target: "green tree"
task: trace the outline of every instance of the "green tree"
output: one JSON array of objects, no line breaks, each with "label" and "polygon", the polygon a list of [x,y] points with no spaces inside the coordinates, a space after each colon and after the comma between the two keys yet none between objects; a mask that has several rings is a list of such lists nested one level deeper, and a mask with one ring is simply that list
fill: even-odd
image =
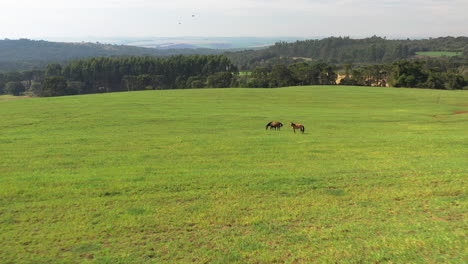
[{"label": "green tree", "polygon": [[43,90],[42,95],[46,97],[67,95],[67,81],[62,77],[58,76],[55,76],[51,77],[46,77],[43,83]]},{"label": "green tree", "polygon": [[78,81],[67,81],[67,86],[65,90],[65,94],[68,95],[74,95],[81,94],[83,90],[84,86],[84,85],[82,82]]},{"label": "green tree", "polygon": [[0,72],[0,95],[4,93],[5,84],[6,84],[5,76],[4,74]]},{"label": "green tree", "polygon": [[25,88],[23,84],[20,82],[7,82],[5,86],[5,92],[6,94],[10,94],[16,96],[18,96],[25,92]]},{"label": "green tree", "polygon": [[292,75],[294,79],[294,83],[297,85],[306,85],[314,83],[315,80],[316,82],[317,76],[314,74],[313,67],[306,63],[297,63],[290,65],[288,68]]},{"label": "green tree", "polygon": [[37,96],[42,96],[42,84],[39,82],[32,81],[31,85],[28,90],[28,92],[32,93],[32,95]]},{"label": "green tree", "polygon": [[196,76],[192,76],[188,78],[186,83],[186,87],[191,88],[201,88],[205,87],[205,81],[203,81],[200,77]]},{"label": "green tree", "polygon": [[257,88],[264,87],[269,87],[269,78],[270,70],[266,67],[256,67],[252,72],[250,76],[252,78],[249,78],[250,80],[247,84],[248,87],[253,87]]},{"label": "green tree", "polygon": [[207,81],[207,86],[213,88],[225,88],[230,87],[230,86],[233,76],[231,72],[218,72],[208,76]]},{"label": "green tree", "polygon": [[49,77],[54,76],[61,76],[62,74],[62,66],[59,64],[53,63],[55,64],[51,64],[47,65],[45,72],[45,75]]},{"label": "green tree", "polygon": [[122,81],[124,89],[128,91],[133,91],[137,90],[137,77],[133,75],[125,75],[124,77],[123,75]]},{"label": "green tree", "polygon": [[269,76],[269,79],[270,87],[282,87],[294,85],[294,78],[291,72],[286,66],[282,64],[278,64],[273,67]]},{"label": "green tree", "polygon": [[423,69],[423,62],[417,61],[412,61],[402,60],[394,63],[393,66],[393,71],[390,78],[392,86],[399,87],[423,87],[425,86],[428,75]]},{"label": "green tree", "polygon": [[426,82],[425,87],[433,89],[445,89],[445,85],[444,84],[445,82],[443,74],[442,74],[438,72],[430,72],[428,75],[427,81]]},{"label": "green tree", "polygon": [[457,74],[452,72],[448,72],[450,73],[447,73],[447,81],[445,84],[445,88],[450,90],[459,89],[463,89],[464,86],[467,85],[463,76]]},{"label": "green tree", "polygon": [[320,78],[320,84],[323,85],[335,85],[336,83],[337,75],[334,71],[333,67],[329,65],[326,65],[322,70],[320,73],[319,80]]}]

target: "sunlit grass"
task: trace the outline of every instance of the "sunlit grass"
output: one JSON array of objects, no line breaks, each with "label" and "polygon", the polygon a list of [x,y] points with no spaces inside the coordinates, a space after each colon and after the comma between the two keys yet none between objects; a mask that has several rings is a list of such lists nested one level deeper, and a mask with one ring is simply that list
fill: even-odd
[{"label": "sunlit grass", "polygon": [[[462,263],[465,259],[466,177],[468,173],[468,114],[453,114],[468,109],[468,92],[462,91],[353,87],[316,86],[273,89],[217,89],[153,91],[2,101],[0,107],[3,117],[0,127],[0,259],[5,263],[77,263],[82,262],[111,263],[275,263]],[[288,126],[289,121],[305,124],[306,134],[294,134]],[[275,119],[286,124],[280,131],[267,131],[264,126]]]},{"label": "sunlit grass", "polygon": [[454,56],[458,56],[462,54],[462,52],[457,52],[439,51],[430,51],[426,52],[416,52],[417,55],[429,56],[436,57],[443,56],[447,56],[451,57]]},{"label": "sunlit grass", "polygon": [[239,76],[248,76],[252,75],[252,72],[250,71],[241,71],[240,73],[239,71]]}]

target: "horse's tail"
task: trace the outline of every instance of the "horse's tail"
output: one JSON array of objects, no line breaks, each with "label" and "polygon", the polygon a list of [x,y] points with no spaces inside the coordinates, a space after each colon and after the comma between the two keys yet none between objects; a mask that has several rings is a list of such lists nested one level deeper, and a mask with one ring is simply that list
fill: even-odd
[{"label": "horse's tail", "polygon": [[306,132],[305,131],[305,127],[303,125],[301,129],[302,133]]},{"label": "horse's tail", "polygon": [[269,122],[266,126],[266,131],[270,125],[271,127],[271,123],[273,122]]}]

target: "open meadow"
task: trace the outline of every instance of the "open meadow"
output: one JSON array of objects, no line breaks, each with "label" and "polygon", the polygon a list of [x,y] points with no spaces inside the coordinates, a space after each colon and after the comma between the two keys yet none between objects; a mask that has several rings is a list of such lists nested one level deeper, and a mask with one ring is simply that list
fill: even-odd
[{"label": "open meadow", "polygon": [[462,55],[462,52],[457,52],[439,51],[427,51],[425,52],[416,52],[416,55],[419,55],[433,57],[447,56],[450,57]]},{"label": "open meadow", "polygon": [[[468,145],[468,91],[458,91],[332,86],[310,86],[272,89],[212,89],[148,91],[0,101],[1,120],[0,125],[0,263],[466,263]],[[285,125],[280,131],[264,130],[269,121],[281,121]],[[305,124],[305,133],[293,133],[288,121]]]}]

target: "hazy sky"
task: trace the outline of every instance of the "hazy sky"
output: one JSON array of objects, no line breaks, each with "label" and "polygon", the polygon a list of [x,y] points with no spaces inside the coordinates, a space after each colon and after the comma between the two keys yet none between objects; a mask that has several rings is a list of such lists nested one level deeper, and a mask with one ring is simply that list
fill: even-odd
[{"label": "hazy sky", "polygon": [[73,38],[146,37],[208,36],[293,36],[302,37],[325,36],[369,36],[373,35],[395,37],[468,36],[468,0],[288,0],[199,0],[195,1],[183,0],[60,0],[0,0],[0,38],[22,38],[42,39]]}]

